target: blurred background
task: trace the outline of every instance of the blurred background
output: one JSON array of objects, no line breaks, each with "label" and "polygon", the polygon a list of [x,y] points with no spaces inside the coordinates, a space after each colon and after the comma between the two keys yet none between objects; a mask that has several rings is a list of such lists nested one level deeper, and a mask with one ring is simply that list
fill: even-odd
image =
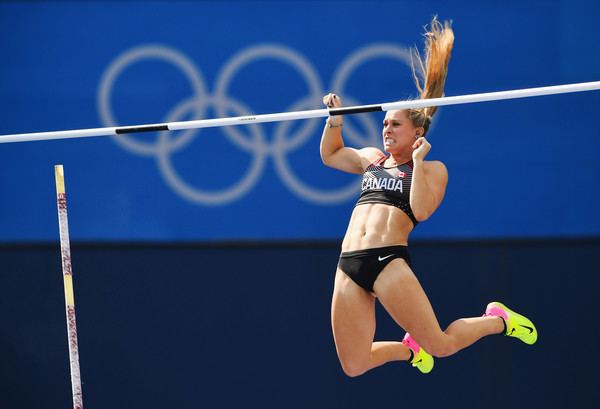
[{"label": "blurred background", "polygon": [[[487,408],[592,407],[600,403],[595,368],[600,362],[594,350],[600,322],[594,311],[600,259],[600,127],[597,122],[600,91],[444,107],[437,114],[430,133],[431,158],[444,161],[451,177],[443,205],[430,220],[419,225],[411,237],[413,265],[444,327],[457,317],[482,315],[487,302],[498,299],[533,318],[541,337],[533,347],[502,337],[491,337],[451,358],[437,360],[434,371],[425,377],[404,363],[392,363],[357,378],[346,378],[338,364],[329,324],[329,303],[341,240],[358,193],[358,178],[322,166],[317,149],[324,119],[176,132],[38,142],[0,144],[0,347],[0,408],[70,407],[71,403],[67,342],[53,165],[64,164],[72,251],[84,404],[89,408],[176,407],[392,408],[407,405]],[[331,91],[341,94],[345,105],[374,104],[418,97],[409,66],[408,48],[423,45],[422,33],[434,14],[453,23],[456,39],[446,86],[448,96],[600,80],[600,3],[594,0],[518,1],[223,1],[0,2],[0,135],[18,133],[154,123],[322,108],[321,96]],[[348,146],[380,146],[382,113],[345,117],[344,134]],[[379,309],[377,339],[401,339],[404,333]]]}]

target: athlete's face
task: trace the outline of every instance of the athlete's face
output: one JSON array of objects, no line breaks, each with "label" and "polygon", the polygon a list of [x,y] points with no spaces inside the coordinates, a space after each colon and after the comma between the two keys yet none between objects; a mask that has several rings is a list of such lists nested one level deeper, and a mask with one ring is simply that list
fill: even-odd
[{"label": "athlete's face", "polygon": [[397,111],[388,111],[383,122],[383,128],[382,132],[383,136],[383,145],[385,151],[393,154],[402,152],[407,150],[412,151],[412,146],[421,133],[421,128],[416,128],[410,119],[406,110],[399,110]]}]

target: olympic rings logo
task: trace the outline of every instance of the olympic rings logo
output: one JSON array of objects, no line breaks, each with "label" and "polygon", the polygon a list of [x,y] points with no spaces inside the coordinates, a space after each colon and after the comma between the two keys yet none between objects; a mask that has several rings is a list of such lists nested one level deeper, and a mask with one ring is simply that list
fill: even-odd
[{"label": "olympic rings logo", "polygon": [[[251,139],[244,136],[238,127],[218,127],[232,144],[252,157],[249,168],[239,181],[220,190],[204,190],[187,182],[175,169],[172,159],[174,153],[185,148],[203,129],[192,129],[181,132],[176,137],[164,130],[153,143],[143,142],[128,135],[120,135],[113,138],[122,148],[141,156],[154,157],[165,180],[172,189],[184,199],[203,205],[224,205],[237,200],[250,191],[262,175],[268,158],[272,158],[278,175],[282,181],[294,194],[307,201],[318,204],[337,204],[353,198],[359,190],[356,181],[336,189],[318,189],[301,180],[292,170],[287,155],[306,143],[308,139],[321,132],[322,118],[307,119],[291,134],[291,122],[279,122],[274,125],[272,138],[267,138],[263,124],[252,124],[247,126],[251,134]],[[288,64],[298,72],[304,80],[309,91],[307,95],[289,106],[286,111],[313,109],[321,106],[321,99],[325,92],[316,70],[306,58],[296,51],[283,45],[262,44],[246,48],[232,56],[219,73],[214,92],[210,94],[200,69],[187,57],[176,49],[160,45],[141,45],[126,51],[113,60],[102,76],[97,99],[101,121],[106,126],[118,126],[112,107],[112,93],[116,80],[127,67],[151,59],[163,61],[177,67],[186,78],[192,90],[192,96],[178,103],[166,116],[162,122],[175,122],[190,114],[196,119],[203,119],[210,106],[219,117],[227,117],[231,111],[236,116],[253,115],[246,105],[228,95],[230,84],[238,72],[245,66],[262,59],[276,60]],[[410,66],[410,53],[407,48],[391,44],[372,44],[355,51],[343,60],[334,74],[331,88],[343,95],[346,105],[360,105],[359,101],[345,94],[344,90],[354,70],[371,59],[384,58],[397,60]],[[349,122],[345,123],[344,138],[359,146],[379,144],[379,126],[368,116],[362,115],[357,117],[368,136],[364,136]]]}]

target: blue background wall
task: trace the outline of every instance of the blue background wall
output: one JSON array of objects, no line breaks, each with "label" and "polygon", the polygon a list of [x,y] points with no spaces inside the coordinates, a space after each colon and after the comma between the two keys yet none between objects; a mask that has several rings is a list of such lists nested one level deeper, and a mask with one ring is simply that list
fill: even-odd
[{"label": "blue background wall", "polygon": [[[406,60],[406,47],[422,45],[421,30],[434,14],[453,20],[457,38],[445,92],[454,95],[598,80],[600,57],[598,49],[600,3],[592,1],[464,2],[274,2],[128,2],[0,3],[0,134],[108,126],[321,108],[320,97],[331,89],[343,95],[348,104],[389,102],[417,95]],[[10,198],[0,203],[0,241],[54,240],[52,164],[65,163],[74,239],[95,240],[329,239],[342,235],[359,187],[354,177],[324,167],[319,160],[318,145],[323,120],[169,134],[1,145],[0,189]],[[445,202],[434,218],[414,232],[416,238],[591,236],[600,234],[597,181],[600,174],[600,129],[595,119],[600,93],[596,92],[443,108],[430,135],[433,148],[430,157],[443,160],[450,170],[450,186]],[[380,144],[381,115],[361,115],[348,120],[344,131],[350,145]]]},{"label": "blue background wall", "polygon": [[[0,145],[0,375],[0,408],[70,407],[70,388],[53,169],[55,163],[65,164],[85,406],[101,408],[239,407],[296,408],[481,407],[485,408],[596,407],[600,402],[595,369],[600,363],[595,352],[599,323],[590,305],[597,296],[600,234],[598,179],[600,175],[600,128],[596,120],[600,93],[595,92],[442,108],[433,125],[431,158],[443,160],[450,170],[449,191],[438,213],[415,231],[411,257],[443,326],[460,316],[480,315],[488,301],[499,299],[528,313],[540,328],[540,340],[534,347],[494,336],[451,358],[440,360],[428,377],[402,364],[390,364],[353,380],[344,376],[337,361],[329,325],[329,304],[340,241],[357,194],[357,179],[322,166],[317,148],[323,120],[121,138],[99,138]],[[430,1],[276,2],[232,1],[214,2],[0,2],[0,134],[110,126],[321,108],[320,97],[331,89],[341,94],[348,105],[387,102],[416,96],[406,59],[406,48],[422,42],[420,33],[433,14],[454,21],[456,40],[446,91],[453,95],[600,80],[598,1],[559,1],[446,2]],[[346,117],[344,132],[350,145],[379,144],[381,115]],[[400,339],[404,332],[379,310],[377,339]]]},{"label": "blue background wall", "polygon": [[[488,301],[499,299],[526,312],[535,321],[541,337],[533,347],[502,336],[492,336],[452,357],[437,360],[433,371],[426,376],[404,363],[389,364],[357,378],[346,378],[338,364],[330,329],[329,304],[338,249],[337,244],[314,246],[89,246],[74,246],[73,258],[84,403],[89,408],[290,408],[393,408],[404,406],[463,408],[593,408],[600,403],[596,372],[600,359],[596,353],[599,323],[593,302],[597,298],[600,240],[588,241],[420,243],[412,247],[413,264],[443,327],[458,317],[481,315]],[[0,247],[2,264],[0,310],[3,314],[0,345],[2,351],[0,408],[70,407],[70,385],[60,262],[57,246]],[[379,309],[376,339],[399,339],[405,334]]]}]

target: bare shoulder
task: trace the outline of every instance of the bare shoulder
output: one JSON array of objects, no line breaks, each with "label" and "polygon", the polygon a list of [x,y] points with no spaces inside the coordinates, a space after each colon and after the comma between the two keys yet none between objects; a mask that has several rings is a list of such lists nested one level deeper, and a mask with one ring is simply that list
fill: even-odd
[{"label": "bare shoulder", "polygon": [[448,172],[447,168],[443,162],[439,161],[424,161],[425,169],[428,173],[441,176],[445,175],[448,176]]},{"label": "bare shoulder", "polygon": [[439,161],[425,161],[424,164],[425,173],[428,179],[437,183],[435,184],[446,185],[448,181],[448,172],[447,168],[443,162]]},{"label": "bare shoulder", "polygon": [[359,149],[358,152],[361,158],[362,166],[364,170],[371,164],[375,162],[386,155],[379,149],[374,147],[364,147],[366,148]]}]

